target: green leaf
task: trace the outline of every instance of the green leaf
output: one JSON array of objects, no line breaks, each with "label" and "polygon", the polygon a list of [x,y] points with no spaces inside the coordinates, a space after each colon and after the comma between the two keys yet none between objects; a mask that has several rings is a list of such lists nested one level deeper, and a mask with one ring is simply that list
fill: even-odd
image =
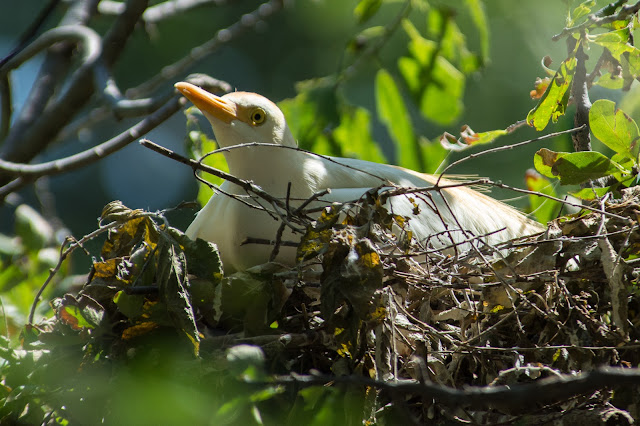
[{"label": "green leaf", "polygon": [[539,131],[543,130],[547,125],[550,119],[554,122],[565,113],[570,93],[569,89],[574,75],[577,61],[575,57],[571,57],[563,61],[550,84],[537,105],[527,114],[527,123]]},{"label": "green leaf", "polygon": [[33,251],[39,250],[53,241],[54,233],[52,226],[46,221],[42,215],[30,206],[26,204],[20,204],[15,211],[15,227],[16,235],[20,238],[22,243],[28,250]]},{"label": "green leaf", "polygon": [[568,27],[574,26],[578,19],[579,19],[590,14],[592,9],[596,4],[595,0],[589,0],[582,3],[577,7],[575,8],[571,14],[570,20],[567,24]]},{"label": "green leaf", "polygon": [[377,143],[372,138],[370,128],[370,114],[366,109],[359,107],[348,108],[341,114],[341,123],[333,132],[333,138],[342,148],[343,155],[380,163],[386,163],[386,159]]},{"label": "green leaf", "polygon": [[169,235],[162,233],[162,244],[159,244],[158,275],[157,274],[159,296],[166,306],[169,316],[176,327],[184,332],[193,345],[194,353],[197,357],[199,351],[200,337],[195,320],[195,314],[189,291],[189,279],[187,275],[186,260],[184,252],[180,250],[179,246]]},{"label": "green leaf", "polygon": [[[541,196],[530,194],[529,199],[531,210],[539,222],[546,223],[554,219],[557,215],[561,207],[561,203]],[[527,189],[547,195],[557,197],[556,192],[551,181],[532,170],[528,170],[525,177]]]},{"label": "green leaf", "polygon": [[486,62],[490,56],[490,41],[488,20],[484,8],[483,3],[479,0],[466,0],[466,5],[470,13],[471,18],[479,34],[481,56],[483,61]]},{"label": "green leaf", "polygon": [[570,192],[570,194],[579,199],[584,200],[595,200],[596,198],[600,198],[606,195],[607,192],[611,191],[611,187],[602,187],[604,188],[597,187],[592,188],[584,188],[578,191],[574,192]]},{"label": "green leaf", "polygon": [[595,84],[602,87],[613,90],[619,90],[623,88],[625,81],[620,75],[615,77],[610,73],[605,73],[597,79],[594,83]]},{"label": "green leaf", "polygon": [[[321,138],[326,128],[337,126],[340,121],[338,106],[341,102],[336,95],[335,78],[321,78],[296,83],[297,96],[293,98],[284,100],[278,103],[286,118],[291,131],[302,149],[312,150]],[[327,154],[340,155],[342,153],[333,151]]]},{"label": "green leaf", "polygon": [[356,6],[354,10],[354,14],[357,18],[358,24],[362,24],[370,19],[379,9],[382,3],[382,0],[361,0]]},{"label": "green leaf", "polygon": [[415,170],[420,168],[420,164],[415,155],[415,137],[407,109],[397,86],[391,75],[384,69],[382,69],[377,72],[375,84],[376,104],[379,119],[387,128],[392,138],[396,143],[398,148],[398,163],[404,167],[410,168]]},{"label": "green leaf", "polygon": [[438,55],[433,71],[430,83],[421,95],[420,110],[424,117],[444,126],[452,124],[460,115],[463,110],[462,98],[464,93],[465,81],[464,75],[449,62],[444,58]]},{"label": "green leaf", "polygon": [[635,48],[629,44],[631,34],[630,29],[627,27],[619,30],[588,36],[589,40],[608,49],[613,57],[619,60],[623,53],[633,51]]},{"label": "green leaf", "polygon": [[637,125],[633,119],[621,110],[616,108],[615,102],[608,100],[601,99],[594,102],[590,110],[589,115],[590,126],[594,136],[607,146],[616,152],[635,160],[638,154],[640,147],[638,143],[640,137],[640,133]]},{"label": "green leaf", "polygon": [[543,148],[538,151],[534,158],[534,164],[537,171],[545,176],[552,178],[559,178],[562,185],[573,185],[578,184],[602,177],[619,173],[624,171],[621,167],[599,152],[591,151],[568,153],[556,152]]}]

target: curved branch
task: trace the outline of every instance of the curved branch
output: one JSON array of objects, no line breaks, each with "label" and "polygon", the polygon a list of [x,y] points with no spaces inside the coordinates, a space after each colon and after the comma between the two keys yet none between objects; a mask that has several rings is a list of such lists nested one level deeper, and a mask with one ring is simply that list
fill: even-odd
[{"label": "curved branch", "polygon": [[[108,32],[100,42],[102,53],[98,59],[91,65],[85,62],[73,75],[70,80],[66,91],[53,102],[48,102],[48,98],[42,100],[46,103],[40,105],[36,110],[26,114],[21,122],[14,125],[7,139],[0,156],[8,161],[21,162],[27,162],[48,145],[77,112],[90,98],[96,87],[108,87],[109,72],[106,67],[111,66],[118,57],[126,41],[148,4],[148,0],[129,0],[123,13],[112,26]],[[142,101],[142,107],[148,107],[148,103]],[[0,183],[6,183],[6,179],[0,179]],[[76,27],[87,28],[82,26]]]},{"label": "curved branch", "polygon": [[4,66],[4,65],[20,52],[27,44],[32,37],[34,37],[37,32],[61,1],[59,0],[50,0],[48,4],[44,8],[23,34],[20,39],[16,47],[6,56],[0,60],[0,71]]},{"label": "curved branch", "polygon": [[27,183],[41,176],[58,174],[77,169],[97,161],[121,149],[156,127],[182,108],[186,103],[186,99],[176,96],[166,105],[148,117],[119,135],[99,145],[87,150],[65,158],[35,165],[13,163],[0,160],[0,169],[3,173],[20,176],[0,189],[0,200],[17,189],[16,185],[20,183]]}]

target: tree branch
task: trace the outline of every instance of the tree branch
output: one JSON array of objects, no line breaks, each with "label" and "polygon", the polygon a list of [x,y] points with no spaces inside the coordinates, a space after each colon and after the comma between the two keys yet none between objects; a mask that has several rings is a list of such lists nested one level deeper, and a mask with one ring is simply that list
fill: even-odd
[{"label": "tree branch", "polygon": [[264,385],[326,386],[334,384],[352,386],[363,386],[376,388],[392,394],[407,395],[420,395],[429,399],[434,399],[449,406],[460,406],[478,408],[485,408],[490,405],[511,406],[529,406],[534,403],[546,403],[570,398],[575,396],[589,394],[601,389],[625,386],[640,386],[640,368],[602,367],[596,370],[572,375],[555,376],[537,380],[531,383],[500,386],[468,387],[464,389],[457,389],[432,383],[419,383],[412,381],[400,381],[388,382],[354,375],[348,376],[304,375],[295,374],[280,376],[271,381],[259,382]]},{"label": "tree branch", "polygon": [[170,65],[166,66],[155,76],[144,83],[134,88],[129,89],[126,93],[128,97],[133,98],[141,97],[153,92],[160,86],[170,80],[174,80],[184,73],[197,62],[208,56],[214,52],[224,44],[237,37],[254,27],[256,23],[273,15],[284,7],[284,0],[269,0],[250,13],[243,15],[241,19],[227,28],[219,30],[213,38],[197,47],[192,48],[189,55]]},{"label": "tree branch", "polygon": [[6,174],[20,176],[13,181],[0,188],[0,200],[20,187],[43,175],[53,175],[77,169],[97,161],[121,149],[158,126],[179,110],[187,103],[183,97],[175,97],[169,103],[124,132],[106,142],[87,150],[65,158],[35,165],[11,163],[0,159],[0,171]]}]

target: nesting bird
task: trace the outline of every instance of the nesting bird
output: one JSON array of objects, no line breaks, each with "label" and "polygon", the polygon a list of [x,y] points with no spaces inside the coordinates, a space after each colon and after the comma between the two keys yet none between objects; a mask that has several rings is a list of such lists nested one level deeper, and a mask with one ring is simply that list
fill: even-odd
[{"label": "nesting bird", "polygon": [[[243,144],[259,143],[264,145],[245,146],[224,152],[230,174],[244,180],[251,181],[273,196],[285,200],[287,196],[292,208],[323,190],[330,189],[330,193],[321,198],[321,203],[348,202],[356,200],[372,188],[384,186],[419,187],[433,186],[439,177],[394,166],[347,158],[328,157],[294,149],[297,145],[282,112],[273,102],[255,93],[235,92],[219,97],[189,83],[181,82],[174,86],[201,111],[211,124],[218,144],[222,148]],[[393,213],[411,218],[408,225],[416,239],[424,241],[449,229],[448,243],[463,241],[471,236],[488,235],[483,239],[490,245],[542,231],[543,227],[511,207],[465,186],[458,186],[422,194],[399,195],[388,198],[387,205]],[[218,247],[225,271],[241,270],[268,261],[273,246],[261,244],[242,244],[248,239],[275,240],[280,221],[266,212],[255,200],[246,197],[245,190],[226,180],[187,229],[186,234],[192,239],[201,238],[215,243]],[[293,265],[295,258],[295,248],[282,247],[276,261]],[[295,238],[288,230],[283,240]],[[439,185],[446,185],[447,181],[441,179]]]}]

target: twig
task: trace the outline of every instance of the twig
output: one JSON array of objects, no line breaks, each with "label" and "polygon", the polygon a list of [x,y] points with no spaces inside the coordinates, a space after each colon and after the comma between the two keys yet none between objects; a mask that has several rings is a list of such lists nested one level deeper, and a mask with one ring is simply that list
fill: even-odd
[{"label": "twig", "polygon": [[[593,25],[600,26],[605,24],[614,22],[619,20],[623,20],[636,13],[640,10],[640,1],[633,5],[623,6],[627,1],[628,0],[619,0],[604,7],[595,13],[588,16],[587,20],[581,24],[572,27],[566,28],[560,33],[552,37],[552,41],[557,41],[562,38],[578,32],[582,32]],[[613,14],[611,13],[621,6],[622,7],[618,13]]]},{"label": "twig", "polygon": [[[58,262],[54,268],[50,269],[49,275],[37,293],[32,304],[27,324],[32,325],[34,318],[36,309],[41,296],[68,256],[79,247],[82,247],[84,243],[90,240],[104,232],[109,230],[120,224],[119,222],[115,221],[99,228],[81,238],[79,241],[72,238],[67,237],[61,246]],[[65,249],[66,243],[70,243],[69,247]]]},{"label": "twig", "polygon": [[509,150],[532,143],[569,133],[573,133],[582,130],[584,126],[574,128],[552,133],[531,139],[513,144],[493,148],[469,155],[453,162],[443,169],[443,171],[439,173],[438,179],[435,185],[437,186],[447,171],[453,167],[458,165],[463,162],[472,159],[489,154]]},{"label": "twig", "polygon": [[161,21],[187,11],[211,4],[217,6],[229,2],[225,0],[169,0],[149,7],[143,15],[143,21],[147,24],[155,24]]},{"label": "twig", "polygon": [[197,47],[192,48],[189,55],[170,65],[166,66],[155,76],[146,82],[134,88],[130,89],[126,92],[127,96],[131,98],[136,98],[147,95],[169,80],[175,80],[179,75],[183,74],[191,67],[214,52],[223,45],[236,38],[255,26],[256,23],[271,16],[284,7],[284,0],[271,0],[262,4],[252,12],[246,14],[237,22],[225,29],[222,29],[217,32],[214,38]]},{"label": "twig", "polygon": [[0,73],[4,65],[20,52],[36,34],[43,24],[60,2],[60,0],[50,0],[40,12],[38,15],[20,37],[18,44],[10,53],[0,60]]},{"label": "twig", "polygon": [[69,157],[35,165],[14,163],[0,160],[0,171],[7,174],[20,176],[16,180],[0,188],[0,200],[15,190],[20,181],[24,184],[40,176],[58,174],[86,166],[107,156],[121,149],[164,122],[172,115],[178,111],[187,103],[183,97],[175,97],[166,105],[134,126],[113,138],[97,146]]}]

